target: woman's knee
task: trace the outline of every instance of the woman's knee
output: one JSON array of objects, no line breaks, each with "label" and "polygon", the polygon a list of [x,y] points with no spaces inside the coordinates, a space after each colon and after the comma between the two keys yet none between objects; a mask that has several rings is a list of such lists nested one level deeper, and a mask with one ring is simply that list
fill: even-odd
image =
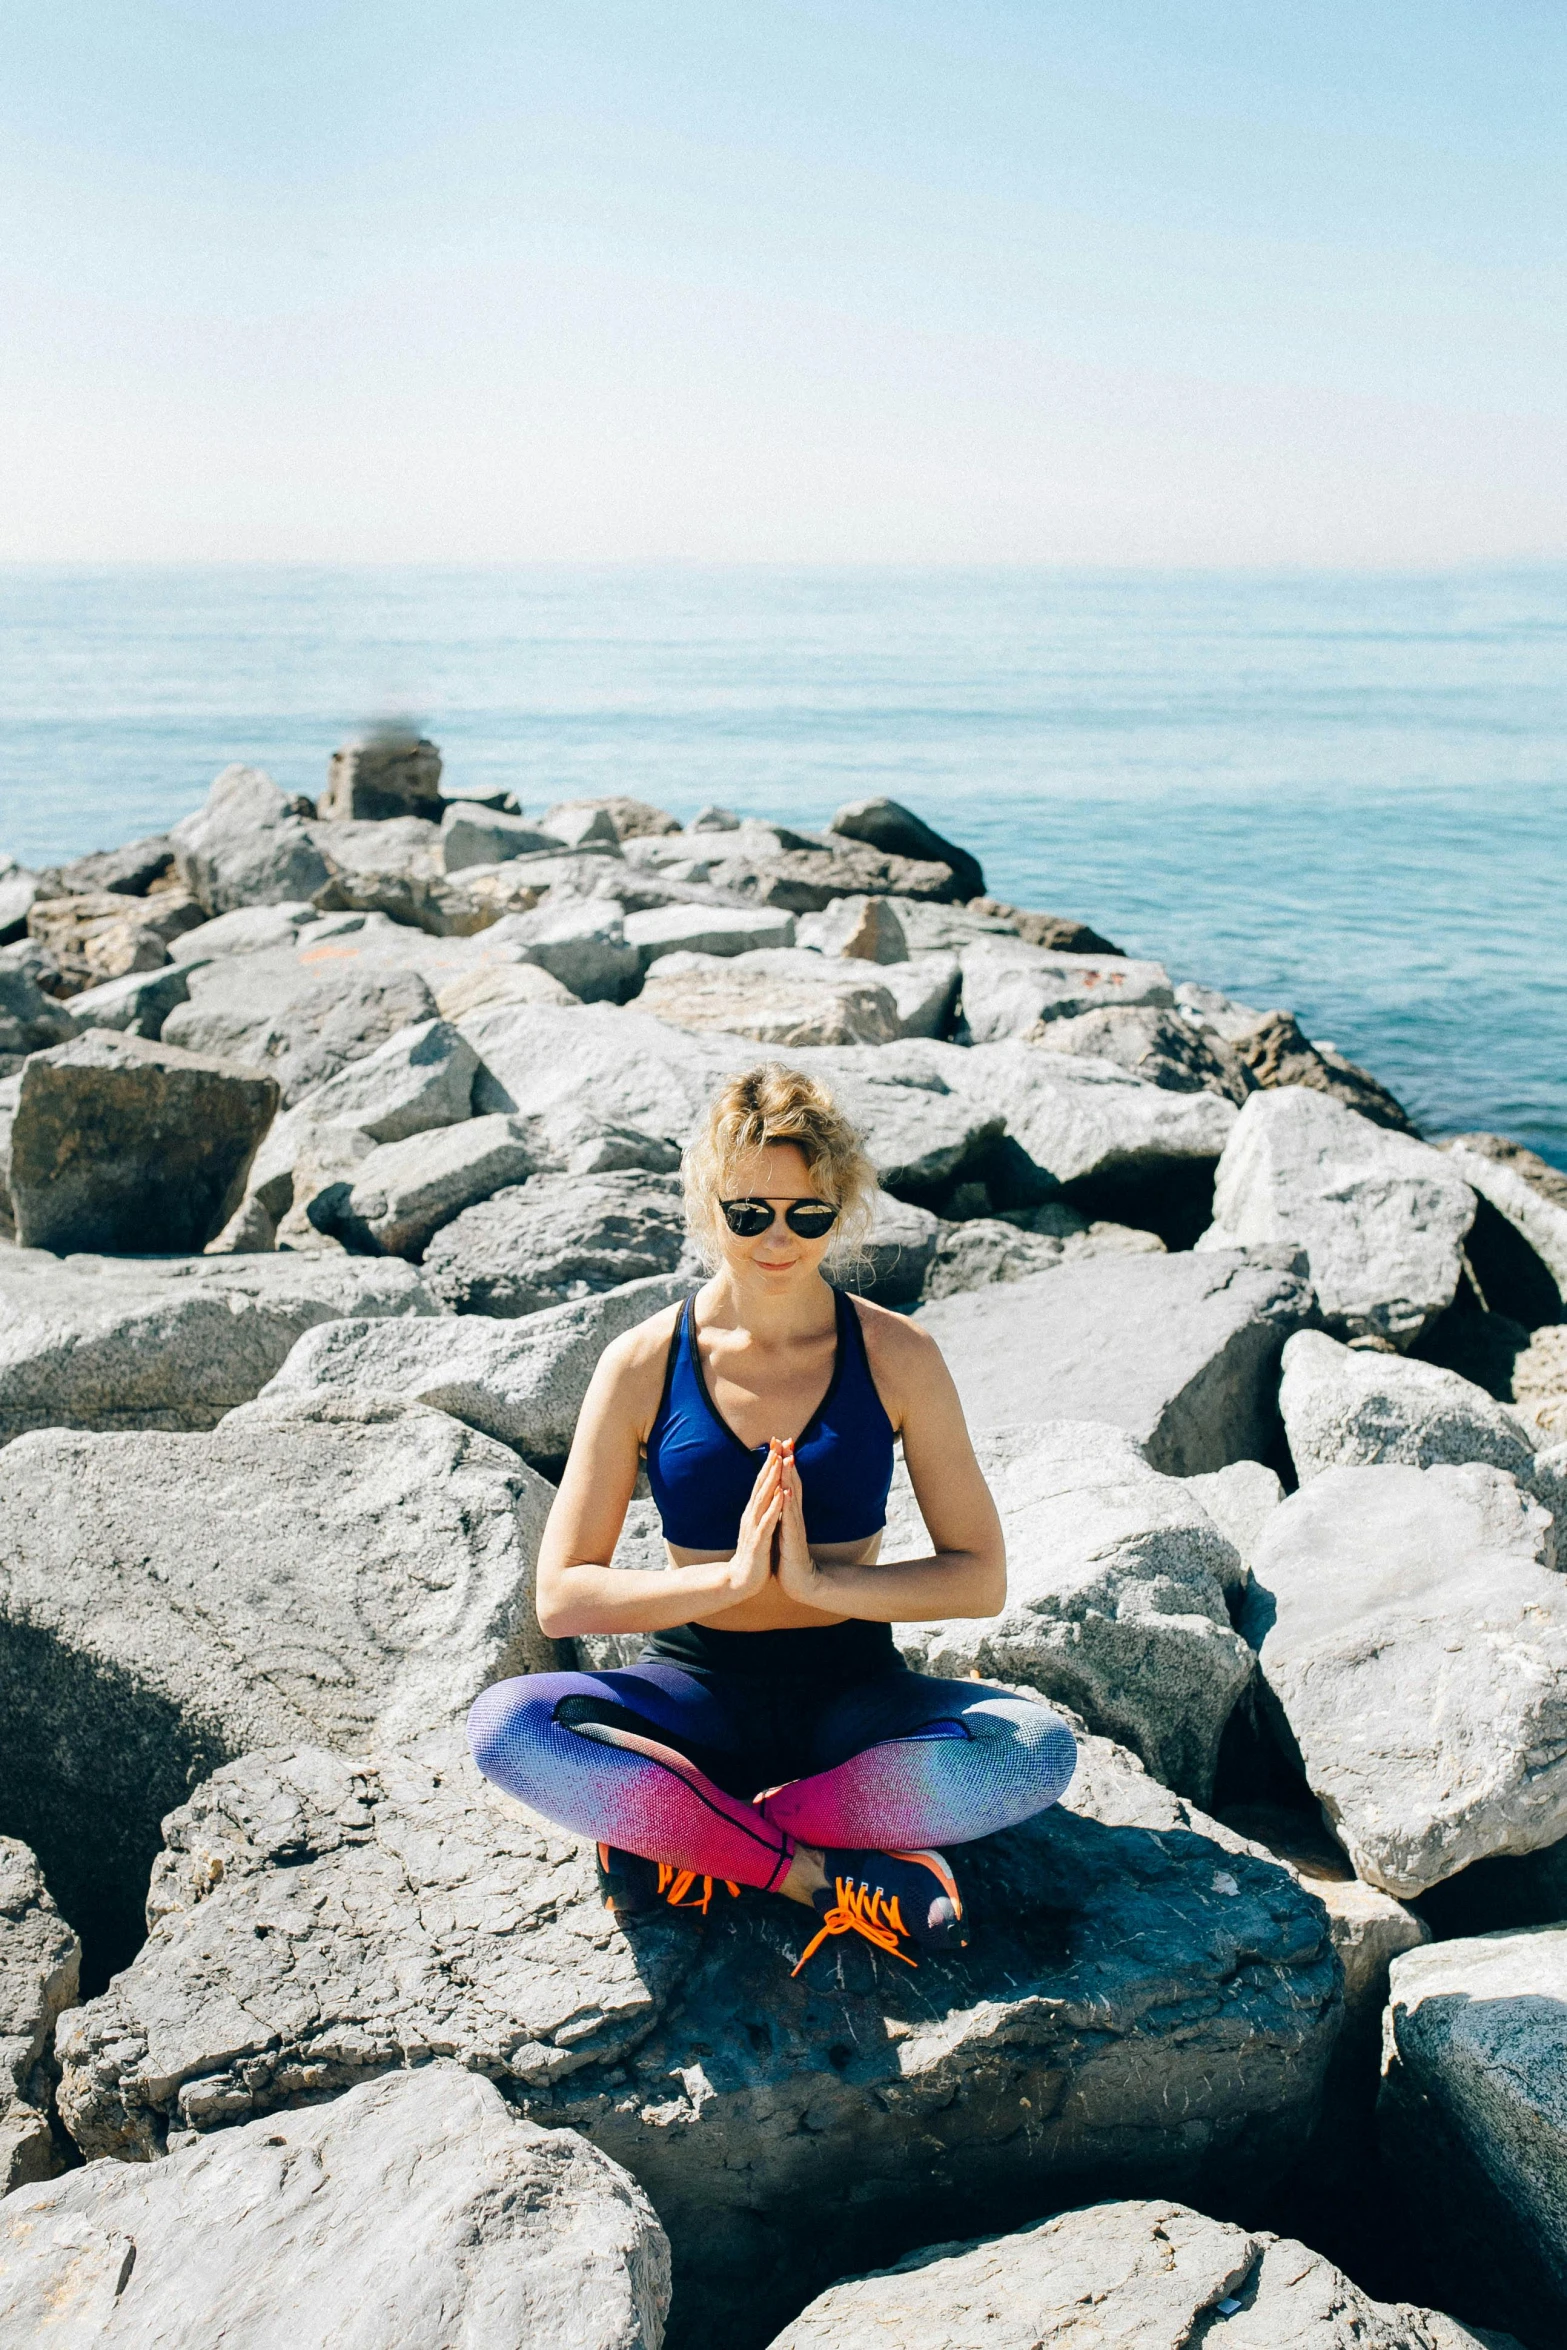
[{"label": "woman's knee", "polygon": [[1040,1809],[1057,1800],[1069,1784],[1077,1766],[1076,1740],[1067,1723],[1045,1704],[997,1693],[987,1696],[965,1709],[964,1722],[971,1736],[983,1742],[993,1741],[1007,1750],[1009,1771],[1024,1774],[1037,1789]]},{"label": "woman's knee", "polygon": [[471,1707],[466,1726],[470,1751],[479,1770],[487,1778],[515,1793],[530,1774],[530,1765],[541,1752],[562,1698],[570,1694],[577,1677],[569,1674],[537,1674],[505,1680],[486,1688]]}]

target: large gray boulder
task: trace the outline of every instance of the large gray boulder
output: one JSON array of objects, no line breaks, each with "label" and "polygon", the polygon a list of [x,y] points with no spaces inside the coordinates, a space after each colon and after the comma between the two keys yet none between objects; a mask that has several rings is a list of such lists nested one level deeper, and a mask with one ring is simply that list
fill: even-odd
[{"label": "large gray boulder", "polygon": [[894,1308],[912,1304],[923,1293],[943,1227],[930,1211],[908,1204],[880,1190],[874,1200],[872,1222],[864,1240],[849,1253],[835,1260],[831,1252],[824,1266],[827,1277],[836,1286]]},{"label": "large gray boulder", "polygon": [[404,964],[359,962],[353,955],[354,939],[343,940],[344,968],[334,968],[327,951],[335,942],[305,933],[296,947],[234,955],[189,971],[189,999],[169,1013],[163,1025],[163,1041],[190,1050],[214,1053],[276,1076],[285,1105],[291,1105],[410,1026],[430,1021],[438,1009],[429,983],[421,972]]},{"label": "large gray boulder", "polygon": [[1155,1784],[1114,1748],[1088,1737],[1064,1806],[959,1855],[975,1931],[967,1951],[906,1967],[841,1941],[792,1976],[813,1920],[775,1897],[718,1895],[705,1927],[666,1911],[625,1936],[602,1905],[591,1843],[543,1822],[480,1781],[465,1755],[349,1760],[301,1749],[246,1757],[210,1779],[172,1819],[149,1901],[154,1930],[133,1964],[61,2033],[62,2112],[92,2154],[156,2154],[172,2129],[212,2130],[445,2055],[491,2077],[531,2119],[579,2131],[638,2178],[670,2232],[688,2338],[724,2340],[733,2310],[744,2306],[757,2337],[872,2246],[894,2255],[920,2239],[935,2201],[962,2227],[1071,2197],[1075,2183],[1207,2197],[1290,2164],[1310,2117],[1339,2019],[1339,1974],[1323,1910],[1286,1872]]},{"label": "large gray boulder", "polygon": [[414,1738],[459,1718],[480,1688],[500,1674],[549,1666],[557,1652],[537,1631],[532,1568],[553,1491],[510,1451],[440,1412],[390,1398],[309,1395],[243,1405],[206,1435],[32,1433],[0,1452],[0,1704],[8,1729],[0,1753],[0,1811],[38,1852],[55,1893],[77,1927],[124,1949],[163,1816],[214,1765],[254,1745],[294,1740],[358,1749],[373,1737]]},{"label": "large gray boulder", "polygon": [[329,759],[327,787],[318,805],[322,819],[381,821],[410,817],[439,820],[444,809],[440,792],[441,754],[433,743],[404,730],[387,729],[340,748]]},{"label": "large gray boulder", "polygon": [[1105,1005],[1171,1007],[1175,997],[1162,965],[1113,956],[1064,954],[1033,946],[1024,941],[1000,935],[977,939],[961,948],[963,1015],[974,1043],[986,1043],[1024,1035],[1040,1023],[1083,1014]]},{"label": "large gray boulder", "polygon": [[1567,1833],[1567,1579],[1553,1571],[1552,1520],[1503,1470],[1472,1463],[1462,1467],[1385,1467],[1325,1469],[1270,1515],[1258,1540],[1240,1628],[1257,1650],[1271,1711],[1359,1876],[1406,1900],[1492,1854],[1531,1852]]},{"label": "large gray boulder", "polygon": [[1301,2243],[1210,2218],[1181,2204],[1160,2200],[1098,2202],[1006,2235],[928,2246],[893,2265],[835,2283],[775,2338],[770,2350],[1064,2350],[1184,2350],[1209,2337],[1229,2350],[1455,2350],[1499,2350],[1496,2337],[1477,2335],[1439,2311],[1374,2302],[1328,2261]]},{"label": "large gray boulder", "polygon": [[[1230,1625],[1224,1591],[1240,1577],[1239,1559],[1185,1481],[1155,1472],[1131,1436],[1100,1423],[1063,1421],[980,1436],[976,1450],[1002,1519],[1008,1558],[1008,1601],[998,1616],[900,1625],[895,1637],[914,1669],[947,1678],[982,1677],[1028,1686],[1080,1713],[1092,1729],[1131,1749],[1158,1780],[1198,1803],[1211,1800],[1219,1743],[1230,1715],[1253,1675],[1252,1653]],[[929,1555],[931,1544],[900,1461],[889,1506],[886,1557]]]},{"label": "large gray boulder", "polygon": [[1534,1154],[1500,1137],[1479,1133],[1456,1136],[1441,1146],[1465,1181],[1512,1228],[1544,1269],[1555,1291],[1555,1319],[1567,1312],[1567,1177]]},{"label": "large gray boulder", "polygon": [[537,1174],[525,1183],[512,1184],[466,1210],[434,1236],[423,1258],[423,1279],[433,1294],[453,1313],[514,1317],[530,1315],[587,1295],[678,1269],[687,1251],[683,1197],[678,1177],[627,1169],[596,1174]]},{"label": "large gray boulder", "polygon": [[468,1119],[478,1059],[471,1045],[444,1019],[414,1023],[300,1098],[293,1118],[313,1124],[351,1127],[367,1133],[376,1143],[388,1143]]},{"label": "large gray boulder", "polygon": [[299,802],[283,793],[262,770],[236,763],[223,769],[212,785],[204,807],[175,826],[170,836],[181,883],[211,916],[241,907],[309,899],[330,880],[328,863],[313,841]]},{"label": "large gray boulder", "polygon": [[349,1237],[357,1247],[408,1257],[419,1257],[435,1234],[473,1204],[529,1175],[535,1157],[518,1121],[496,1113],[380,1145],[355,1166],[345,1194],[317,1212],[316,1221]]},{"label": "large gray boulder", "polygon": [[1191,1490],[1238,1555],[1242,1571],[1238,1580],[1226,1582],[1226,1596],[1234,1604],[1249,1581],[1253,1554],[1265,1523],[1284,1498],[1281,1481],[1274,1471],[1258,1460],[1240,1459],[1219,1470],[1197,1474],[1187,1479]]},{"label": "large gray boulder", "polygon": [[169,1013],[188,1000],[190,969],[195,966],[174,961],[160,969],[132,973],[81,991],[70,1000],[68,1016],[76,1033],[92,1027],[123,1030],[155,1040],[160,1038]]},{"label": "large gray boulder", "polygon": [[1299,1332],[1286,1343],[1278,1403],[1300,1482],[1334,1466],[1359,1467],[1398,1462],[1420,1468],[1486,1461],[1527,1483],[1533,1474],[1534,1449],[1516,1413],[1458,1374],[1427,1363],[1349,1347],[1320,1332]]},{"label": "large gray boulder", "polygon": [[409,1265],[351,1258],[283,1255],[129,1259],[84,1255],[59,1259],[42,1250],[0,1251],[0,1443],[47,1426],[99,1431],[211,1429],[226,1412],[256,1396],[307,1330],[336,1318],[431,1317],[441,1310]]},{"label": "large gray boulder", "polygon": [[917,1318],[934,1334],[953,1373],[971,1425],[988,1429],[1056,1419],[1099,1419],[1124,1429],[1145,1447],[1151,1465],[1171,1475],[1188,1476],[1265,1454],[1274,1430],[1277,1365],[1285,1339],[1315,1318],[1311,1288],[1290,1252],[1255,1250],[1218,1256],[1135,1254],[1096,1257],[921,1306]]},{"label": "large gray boulder", "polygon": [[1384,2162],[1416,2239],[1457,2307],[1493,2311],[1541,2347],[1567,2337],[1567,2101],[1567,1925],[1438,1942],[1394,1961],[1386,2023],[1384,2079],[1377,2115]]},{"label": "large gray boulder", "polygon": [[984,894],[983,868],[971,853],[946,839],[907,807],[883,795],[846,803],[831,819],[829,831],[892,855],[949,865],[958,884],[956,895],[965,900]]},{"label": "large gray boulder", "polygon": [[711,884],[755,902],[800,913],[824,910],[836,898],[864,894],[890,895],[945,903],[963,897],[962,886],[945,860],[910,859],[828,835],[804,835],[784,827],[747,822],[721,842],[726,853],[707,865]]},{"label": "large gray boulder", "polygon": [[800,950],[776,949],[726,958],[691,953],[667,954],[654,965],[642,988],[638,1004],[647,1013],[677,1027],[753,1038],[765,1047],[782,1048],[886,1044],[900,1031],[896,1001],[870,965],[835,961]]},{"label": "large gray boulder", "polygon": [[1020,1215],[1018,1221],[987,1217],[941,1222],[920,1295],[928,1302],[998,1283],[1020,1281],[1064,1262],[1105,1254],[1164,1254],[1164,1244],[1155,1234],[1105,1221],[1093,1221],[1060,1201]]},{"label": "large gray boulder", "polygon": [[1163,1188],[1188,1168],[1206,1175],[1226,1147],[1239,1115],[1232,1102],[1207,1090],[1180,1092],[1152,1083],[1109,1061],[1054,1052],[1036,1043],[1014,1042],[971,1048],[961,1076],[971,1092],[1005,1119],[1007,1133],[1048,1180],[1061,1185],[1145,1181]]},{"label": "large gray boulder", "polygon": [[0,1055],[26,1055],[68,1040],[77,1033],[77,1015],[54,997],[45,994],[38,983],[42,960],[25,948],[0,952]]},{"label": "large gray boulder", "polygon": [[791,948],[795,942],[795,920],[786,912],[743,904],[727,907],[676,904],[627,914],[624,927],[627,941],[636,948],[644,971],[661,958],[681,950],[715,957],[739,955],[756,949]]},{"label": "large gray boulder", "polygon": [[93,891],[112,892],[144,898],[153,884],[168,875],[173,862],[173,845],[168,835],[160,834],[139,839],[115,849],[91,853],[39,876],[49,894],[72,894]]},{"label": "large gray boulder", "polygon": [[1110,1062],[1151,1083],[1176,1092],[1209,1091],[1240,1105],[1256,1085],[1245,1065],[1221,1039],[1206,1037],[1174,1011],[1155,1007],[1114,1005],[1042,1023],[1036,1041],[1046,1049]]},{"label": "large gray boulder", "polygon": [[13,2343],[51,2338],[73,2346],[111,2340],[129,2350],[208,2350],[221,2341],[253,2350],[333,2350],[353,2342],[377,2350],[521,2350],[659,2350],[669,2298],[668,2242],[645,2195],[623,2171],[570,2132],[546,2131],[518,2117],[489,2083],[450,2063],[363,2084],[344,2098],[197,2141],[156,2164],[101,2163],[6,2206],[0,2221],[0,2334]]},{"label": "large gray boulder", "polygon": [[1232,1020],[1224,1022],[1224,1034],[1234,1055],[1243,1063],[1257,1086],[1264,1088],[1304,1087],[1332,1098],[1379,1126],[1412,1135],[1418,1132],[1403,1105],[1374,1076],[1330,1047],[1307,1039],[1293,1013],[1278,1009],[1255,1015],[1250,1027]]},{"label": "large gray boulder", "polygon": [[306,1333],[263,1392],[267,1399],[325,1389],[358,1394],[393,1394],[437,1408],[512,1446],[533,1464],[557,1466],[568,1452],[589,1381],[607,1344],[689,1293],[693,1283],[683,1276],[661,1275],[638,1280],[511,1320],[475,1314],[404,1323],[350,1319]]},{"label": "large gray boulder", "polygon": [[1286,1243],[1305,1249],[1323,1313],[1346,1334],[1380,1337],[1406,1350],[1455,1298],[1465,1237],[1474,1218],[1475,1195],[1448,1156],[1405,1135],[1389,1132],[1321,1093],[1291,1088],[1254,1094],[1242,1109],[1220,1160],[1215,1186],[1213,1227],[1198,1244],[1201,1248]]},{"label": "large gray boulder", "polygon": [[458,800],[448,802],[440,822],[440,846],[443,869],[448,874],[470,867],[503,863],[523,854],[548,852],[556,845],[551,836],[526,819],[481,805]]},{"label": "large gray boulder", "polygon": [[242,1197],[251,1160],[278,1104],[278,1087],[270,1076],[117,1031],[93,1030],[71,1042],[33,1055],[24,1063],[10,1136],[8,1186],[18,1242],[56,1251],[98,1250],[127,1254],[177,1254],[199,1250],[222,1228]]},{"label": "large gray boulder", "polygon": [[0,1836],[0,2197],[23,2185],[51,2177],[61,2166],[49,2115],[53,2104],[53,2042],[58,2017],[78,1999],[81,1953],[79,1939],[58,1913],[33,1852],[13,1838]]}]

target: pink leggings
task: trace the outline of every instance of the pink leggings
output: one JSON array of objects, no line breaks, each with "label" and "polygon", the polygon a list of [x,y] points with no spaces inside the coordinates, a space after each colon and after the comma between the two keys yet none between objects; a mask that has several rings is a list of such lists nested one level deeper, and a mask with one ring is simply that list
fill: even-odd
[{"label": "pink leggings", "polygon": [[481,1694],[468,1719],[471,1748],[483,1774],[541,1814],[590,1838],[703,1875],[770,1890],[786,1875],[796,1843],[827,1849],[907,1850],[964,1843],[1028,1818],[1058,1800],[1075,1770],[1076,1746],[1068,1727],[1044,1705],[965,1681],[945,1681],[897,1670],[838,1687],[702,1671],[650,1659],[622,1669],[533,1675],[498,1683]]}]

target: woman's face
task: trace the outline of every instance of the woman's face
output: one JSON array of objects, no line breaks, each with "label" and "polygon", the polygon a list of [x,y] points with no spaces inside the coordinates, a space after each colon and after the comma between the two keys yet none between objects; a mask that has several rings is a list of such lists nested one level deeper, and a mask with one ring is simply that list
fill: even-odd
[{"label": "woman's face", "polygon": [[732,1233],[719,1206],[714,1206],[715,1233],[721,1264],[739,1278],[761,1281],[768,1290],[783,1290],[796,1281],[816,1275],[832,1241],[832,1229],[814,1241],[798,1235],[782,1219],[782,1211],[794,1200],[818,1200],[826,1196],[810,1179],[803,1154],[794,1143],[778,1143],[744,1155],[732,1165],[723,1183],[722,1197],[766,1200],[776,1211],[770,1228],[751,1240]]}]

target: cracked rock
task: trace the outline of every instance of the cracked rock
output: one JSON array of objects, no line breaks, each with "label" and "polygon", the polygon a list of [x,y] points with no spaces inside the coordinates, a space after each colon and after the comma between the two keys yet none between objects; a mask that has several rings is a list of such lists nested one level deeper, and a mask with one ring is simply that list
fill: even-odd
[{"label": "cracked rock", "polygon": [[58,2018],[78,1997],[81,1947],[74,1933],[58,1913],[35,1857],[25,1844],[0,1836],[0,2194],[53,2175],[60,2166],[49,2116],[53,2100],[53,2039]]}]

